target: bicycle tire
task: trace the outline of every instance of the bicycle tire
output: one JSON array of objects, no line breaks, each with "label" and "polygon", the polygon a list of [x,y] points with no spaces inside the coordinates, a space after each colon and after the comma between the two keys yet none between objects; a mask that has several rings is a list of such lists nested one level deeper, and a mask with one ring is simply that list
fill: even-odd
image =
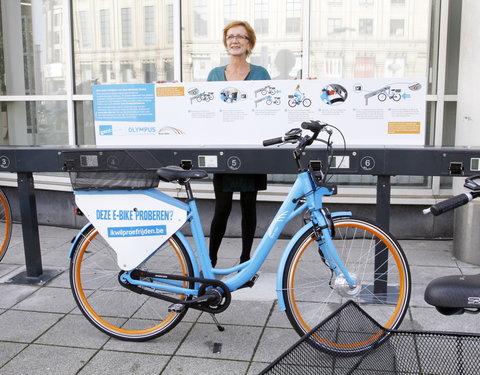
[{"label": "bicycle tire", "polygon": [[12,231],[12,214],[10,205],[8,199],[3,191],[0,188],[0,261],[3,259],[6,253],[11,239]]},{"label": "bicycle tire", "polygon": [[378,96],[378,100],[382,102],[386,100],[387,96],[385,93],[379,93]]},{"label": "bicycle tire", "polygon": [[311,103],[311,100],[307,98],[305,98],[302,102],[303,106],[306,107],[310,107]]},{"label": "bicycle tire", "polygon": [[[113,337],[128,341],[144,341],[156,338],[166,333],[175,327],[185,315],[187,309],[179,313],[169,312],[168,308],[172,303],[153,297],[128,290],[121,285],[118,279],[120,272],[114,251],[99,234],[92,224],[84,233],[82,238],[77,242],[70,263],[70,280],[72,292],[76,302],[85,317],[99,330]],[[175,234],[151,256],[137,268],[146,271],[166,273],[193,277],[193,268],[188,254],[180,240]],[[169,293],[175,298],[186,299],[185,295]],[[182,282],[182,286],[193,288],[193,282]]]},{"label": "bicycle tire", "polygon": [[[318,250],[318,246],[313,228],[305,233],[295,244],[287,260],[283,277],[283,293],[288,319],[298,334],[303,336],[348,300],[353,300],[383,328],[395,329],[400,325],[408,308],[411,290],[411,282],[409,266],[403,250],[391,234],[381,229],[369,220],[355,217],[334,218],[335,236],[333,240],[339,256],[349,272],[355,276],[359,286],[351,296],[344,295],[351,291],[341,278],[333,280],[331,270],[322,260]],[[363,335],[353,335],[348,339],[353,341],[339,343],[322,337],[317,334],[311,336],[315,344],[328,351],[339,353],[357,353],[378,343],[386,331],[382,329],[372,333],[363,333]],[[381,279],[385,272],[378,274],[378,268],[375,270],[375,251],[389,257],[381,265],[388,265],[388,276],[386,295],[372,293],[372,284],[375,279],[381,283]]]}]

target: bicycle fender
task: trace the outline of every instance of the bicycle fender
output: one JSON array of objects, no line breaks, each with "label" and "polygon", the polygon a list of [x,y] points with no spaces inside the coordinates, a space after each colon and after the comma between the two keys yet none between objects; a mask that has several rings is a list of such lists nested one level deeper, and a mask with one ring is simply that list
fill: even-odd
[{"label": "bicycle fender", "polygon": [[[282,291],[283,285],[283,275],[286,270],[285,269],[286,263],[289,255],[292,250],[294,245],[299,239],[302,236],[309,230],[313,227],[313,222],[308,222],[292,237],[287,246],[283,254],[278,267],[277,273],[276,288],[279,308],[283,311],[286,309]],[[337,212],[331,213],[332,218],[351,217],[353,213],[345,211],[346,212]]]},{"label": "bicycle fender", "polygon": [[73,253],[76,246],[80,239],[87,230],[92,224],[91,223],[87,223],[79,232],[76,236],[72,241],[72,244],[69,251],[68,255],[68,259],[72,259]]},{"label": "bicycle fender", "polygon": [[[199,276],[199,269],[196,257],[189,243],[186,239],[184,235],[179,231],[174,234],[176,234],[178,238],[185,248],[186,249],[191,261],[195,276]],[[73,253],[75,248],[82,237],[92,224],[88,222],[79,232],[73,240],[68,255],[68,259],[72,259]]]}]

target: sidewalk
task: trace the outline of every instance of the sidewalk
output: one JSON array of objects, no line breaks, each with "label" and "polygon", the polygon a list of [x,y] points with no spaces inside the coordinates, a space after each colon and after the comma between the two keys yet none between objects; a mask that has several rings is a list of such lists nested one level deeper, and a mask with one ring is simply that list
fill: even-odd
[{"label": "sidewalk", "polygon": [[[123,342],[109,337],[94,328],[77,309],[69,287],[67,255],[71,239],[78,230],[41,226],[40,234],[43,268],[65,270],[57,278],[42,286],[23,285],[4,283],[24,268],[23,240],[20,225],[15,225],[9,250],[0,265],[0,374],[183,374],[257,374],[300,338],[291,328],[285,314],[276,306],[275,279],[276,267],[286,240],[280,240],[261,271],[259,279],[253,289],[246,289],[234,292],[231,307],[216,317],[225,328],[224,332],[218,331],[209,315],[190,309],[184,320],[172,331],[156,340],[140,343]],[[463,273],[467,274],[480,273],[480,268],[461,262],[455,262],[451,255],[452,241],[424,241],[409,240],[400,242],[406,252],[412,270],[413,290],[410,307],[401,329],[470,332],[480,332],[479,315],[467,315],[448,317],[441,315],[423,301],[424,288],[431,279],[442,275]],[[240,240],[227,238],[222,244],[220,266],[237,258]]]}]

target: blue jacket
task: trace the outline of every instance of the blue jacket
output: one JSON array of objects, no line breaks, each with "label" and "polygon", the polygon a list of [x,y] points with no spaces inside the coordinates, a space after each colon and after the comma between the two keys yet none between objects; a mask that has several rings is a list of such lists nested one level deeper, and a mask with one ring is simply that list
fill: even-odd
[{"label": "blue jacket", "polygon": [[[265,68],[261,66],[250,64],[250,71],[245,80],[270,80],[271,78],[269,74]],[[207,81],[226,81],[225,72],[226,66],[220,66],[211,70],[208,76]]]}]

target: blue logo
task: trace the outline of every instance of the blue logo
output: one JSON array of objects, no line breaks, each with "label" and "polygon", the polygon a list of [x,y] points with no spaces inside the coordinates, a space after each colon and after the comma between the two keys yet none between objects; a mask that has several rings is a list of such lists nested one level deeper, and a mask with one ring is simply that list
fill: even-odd
[{"label": "blue logo", "polygon": [[100,136],[104,136],[113,135],[113,129],[112,125],[99,125],[99,134]]}]

